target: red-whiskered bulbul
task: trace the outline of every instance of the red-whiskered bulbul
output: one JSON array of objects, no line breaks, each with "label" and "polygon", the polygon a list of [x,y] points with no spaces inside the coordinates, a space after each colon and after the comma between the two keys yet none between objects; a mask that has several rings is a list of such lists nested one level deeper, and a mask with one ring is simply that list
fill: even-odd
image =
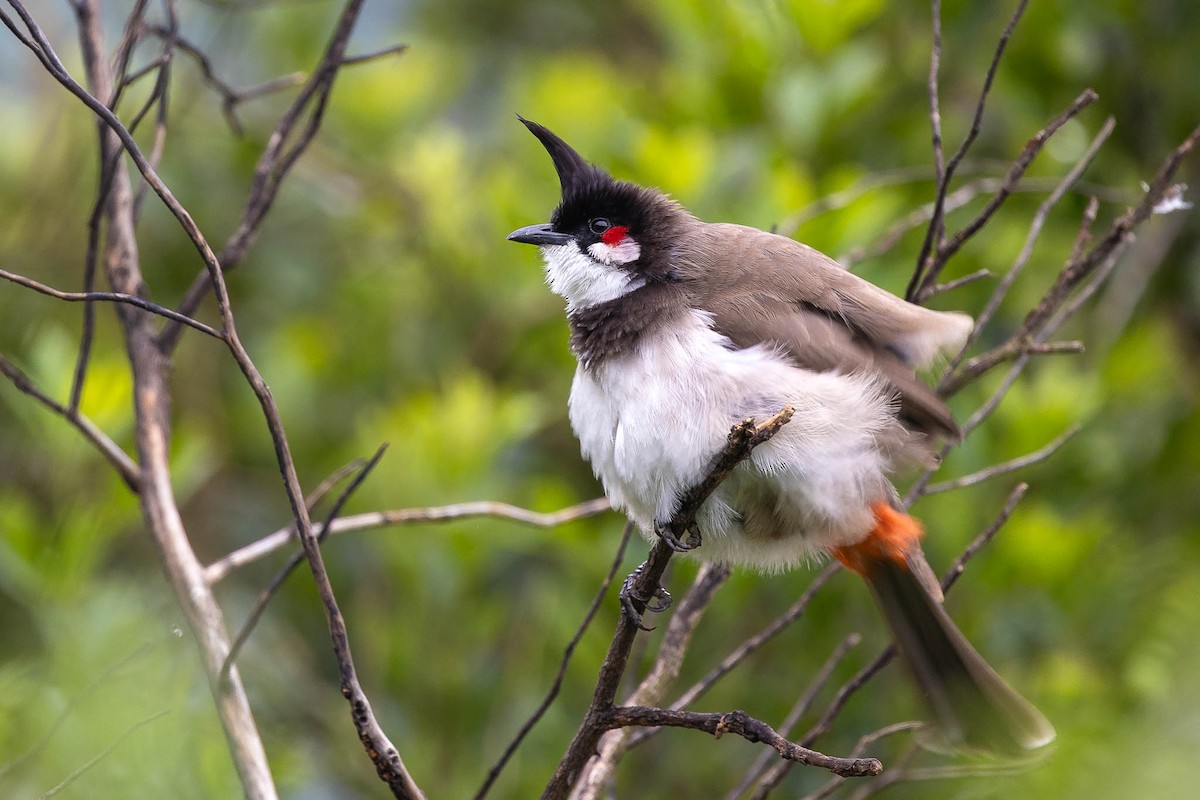
[{"label": "red-whiskered bulbul", "polygon": [[[561,200],[548,223],[520,228],[507,239],[541,246],[549,287],[566,300],[571,347],[579,362],[568,402],[571,425],[614,507],[625,510],[651,541],[677,509],[680,494],[701,480],[736,422],[751,417],[762,420],[791,405],[793,418],[735,469],[702,506],[697,516],[703,558],[776,572],[828,553],[866,580],[930,709],[940,745],[1018,754],[1048,744],[1054,729],[1036,709],[1006,684],[963,637],[943,608],[941,591],[920,549],[921,525],[903,511],[888,475],[907,465],[933,462],[935,441],[961,437],[946,405],[913,371],[963,344],[973,325],[969,316],[920,308],[854,275],[818,251],[785,237],[741,225],[704,223],[659,191],[612,178],[543,126],[521,119],[549,152],[561,183]],[[700,540],[670,541],[677,550],[692,549]]]}]

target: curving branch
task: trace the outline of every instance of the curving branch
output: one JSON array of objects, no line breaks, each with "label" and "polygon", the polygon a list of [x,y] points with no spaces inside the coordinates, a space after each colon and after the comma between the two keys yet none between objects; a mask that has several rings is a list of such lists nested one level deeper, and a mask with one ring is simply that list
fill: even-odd
[{"label": "curving branch", "polygon": [[[498,518],[542,528],[556,527],[568,522],[597,515],[612,510],[608,498],[597,498],[552,512],[536,512],[506,503],[490,501],[476,501],[436,507],[389,510],[363,513],[339,518],[332,521],[327,529],[330,534],[349,533],[396,525],[448,522],[476,518]],[[285,547],[296,540],[294,526],[278,530],[223,557],[205,568],[206,579],[214,584],[222,580],[235,570],[261,559]],[[326,527],[316,529],[321,536],[325,535]]]},{"label": "curving branch", "polygon": [[941,161],[941,125],[937,102],[938,90],[938,70],[940,66],[940,1],[933,10],[933,32],[934,44],[928,87],[930,97],[931,119],[935,142],[935,169],[938,181],[933,213],[918,257],[913,275],[905,294],[906,299],[915,300],[924,286],[936,283],[940,268],[930,261],[933,254],[940,252],[944,226],[944,204],[949,185],[958,167],[982,130],[982,120],[988,95],[1009,40],[1027,5],[1028,0],[1019,0],[1018,5],[999,39],[983,83],[970,127],[960,146],[942,170],[939,166]]},{"label": "curving branch", "polygon": [[0,355],[0,372],[20,391],[34,398],[38,403],[66,420],[82,434],[110,463],[116,470],[128,488],[136,494],[141,490],[141,477],[138,466],[124,450],[94,424],[90,419],[78,412],[57,402],[43,391],[23,372],[4,357]]},{"label": "curving branch", "polygon": [[[806,745],[789,742],[764,723],[739,712],[712,714],[642,707],[617,707],[614,701],[635,637],[642,626],[630,614],[622,614],[602,665],[593,698],[581,725],[543,794],[543,800],[566,797],[595,751],[605,730],[632,725],[691,727],[716,735],[728,731],[772,746],[790,763],[798,763],[834,770],[837,774],[874,775],[883,768],[876,759],[843,759],[812,751]],[[768,440],[790,420],[794,410],[789,407],[760,424],[745,419],[731,430],[724,447],[716,454],[704,479],[683,494],[678,511],[663,527],[677,534],[693,528],[698,510],[724,478],[760,444]],[[661,537],[651,549],[648,559],[629,580],[635,597],[651,597],[658,586],[673,551]]]}]

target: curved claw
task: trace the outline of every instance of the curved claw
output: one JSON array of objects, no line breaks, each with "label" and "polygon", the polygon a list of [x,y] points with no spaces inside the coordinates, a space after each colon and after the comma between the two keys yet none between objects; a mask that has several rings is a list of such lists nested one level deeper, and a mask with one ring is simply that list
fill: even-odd
[{"label": "curved claw", "polygon": [[702,545],[702,539],[698,526],[693,522],[687,529],[687,540],[680,539],[670,524],[655,523],[655,532],[668,546],[671,550],[677,553],[690,551]]},{"label": "curved claw", "polygon": [[635,626],[644,631],[649,631],[655,628],[645,626],[643,620],[643,612],[648,611],[659,614],[671,606],[671,598],[668,592],[660,586],[656,587],[649,597],[645,597],[635,591],[635,584],[646,564],[642,564],[629,575],[623,583],[619,593],[619,597],[623,612]]}]

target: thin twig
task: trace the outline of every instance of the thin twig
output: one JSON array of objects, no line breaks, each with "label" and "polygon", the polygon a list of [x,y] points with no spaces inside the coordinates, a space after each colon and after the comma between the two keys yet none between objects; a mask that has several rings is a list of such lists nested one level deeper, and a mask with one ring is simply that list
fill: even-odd
[{"label": "thin twig", "polygon": [[[237,635],[233,640],[219,674],[219,681],[224,682],[227,678],[241,651],[270,602],[286,580],[306,556],[302,548],[286,562],[257,597],[255,604]],[[317,535],[318,542],[323,541],[332,521],[337,518],[348,499],[358,489],[381,459],[387,448],[386,443],[379,447],[372,457],[366,462],[339,496],[330,510]],[[306,505],[310,508],[316,503],[306,498]]]},{"label": "thin twig", "polygon": [[976,282],[994,277],[993,273],[988,268],[983,268],[953,280],[938,284],[932,287],[927,295],[927,299],[941,294],[946,293]]},{"label": "thin twig", "polygon": [[[76,712],[80,703],[108,681],[118,670],[149,653],[167,639],[165,635],[155,640],[147,641],[105,668],[91,679],[85,687],[67,698],[66,702],[42,735],[25,751],[7,763],[0,766],[0,778],[14,771],[44,749],[64,723]],[[167,636],[181,635],[180,631],[175,629]]]},{"label": "thin twig", "polygon": [[[789,736],[792,729],[811,708],[818,694],[828,682],[834,670],[844,659],[850,650],[861,642],[861,636],[855,632],[845,637],[822,666],[803,693],[799,696],[778,728],[778,732],[783,736]],[[739,784],[727,793],[726,800],[735,800],[748,790],[771,765],[773,761],[769,753],[763,752],[756,759]],[[849,753],[847,757],[856,757],[862,754],[863,748],[858,748],[853,752]]]},{"label": "thin twig", "polygon": [[[437,507],[404,509],[369,512],[339,518],[333,521],[329,529],[330,535],[361,531],[394,525],[447,522],[489,517],[508,520],[536,527],[548,528],[611,511],[611,506],[607,498],[597,498],[552,512],[537,512],[504,503],[489,501],[476,501]],[[286,546],[296,538],[294,528],[290,526],[278,530],[217,560],[205,568],[206,579],[214,584],[222,580],[235,570],[254,562]]]},{"label": "thin twig", "polygon": [[924,300],[937,281],[948,260],[988,222],[1013,192],[1029,167],[1051,137],[1067,123],[1099,97],[1091,88],[1084,90],[1067,109],[1031,138],[1014,161],[1000,186],[978,214],[938,248],[930,258],[928,271],[915,295],[915,301]]},{"label": "thin twig", "polygon": [[162,710],[135,723],[119,735],[109,746],[68,775],[65,779],[41,795],[41,800],[49,800],[71,785],[76,780],[115,750],[126,738],[150,723],[168,714],[169,710]]},{"label": "thin twig", "polygon": [[[927,84],[935,179],[935,185],[941,187],[947,183],[939,101],[939,74],[942,45],[941,30],[941,0],[931,0],[931,15],[932,19],[930,69]],[[944,232],[944,217],[938,221],[937,229],[934,233],[933,249],[940,248]]]},{"label": "thin twig", "polygon": [[[889,644],[872,660],[841,686],[819,719],[798,742],[804,746],[810,746],[829,731],[849,700],[894,659],[896,652],[895,644]],[[1015,488],[993,522],[972,540],[943,576],[941,583],[943,592],[948,592],[964,571],[967,563],[985,546],[992,540],[1007,520],[1027,489],[1027,484],[1022,483]],[[790,764],[780,762],[760,778],[753,799],[765,798],[770,791],[779,785],[790,769]]]},{"label": "thin twig", "polygon": [[941,584],[943,592],[948,592],[964,571],[967,563],[984,547],[988,545],[1008,520],[1018,504],[1024,497],[1029,487],[1027,483],[1022,482],[1016,485],[1010,493],[1000,511],[989,526],[974,538],[944,573]]},{"label": "thin twig", "polygon": [[[397,797],[414,798],[424,797],[382,729],[359,682],[350,649],[345,622],[339,609],[304,502],[291,450],[277,405],[266,383],[239,338],[221,265],[194,219],[157,174],[130,133],[115,115],[71,76],[44,35],[19,0],[8,0],[25,22],[37,56],[53,77],[97,115],[120,141],[140,173],[177,220],[204,262],[223,324],[225,342],[260,404],[274,446],[281,476],[323,606],[342,682],[341,691],[351,707],[351,715],[361,740],[380,777]],[[361,10],[362,0],[349,0],[340,16],[322,64],[322,90],[298,146],[287,153],[281,165],[288,169],[314,136],[348,39]],[[165,455],[165,432],[158,417],[139,416],[139,430],[154,447],[157,475],[164,484],[169,480]],[[163,524],[171,528],[180,548],[189,547],[175,508],[154,508],[146,514],[163,514]],[[161,368],[167,352],[159,341],[156,347],[159,368],[149,377],[159,385],[165,377]],[[215,637],[207,656],[216,655],[223,644],[214,630],[207,628],[205,635]],[[206,605],[216,605],[206,584],[196,588]],[[268,792],[269,775],[256,774],[254,782]],[[245,739],[244,743],[261,751],[261,739]],[[139,349],[145,345],[140,328],[135,331]],[[189,557],[189,574],[179,579],[193,582],[198,576],[191,573]],[[266,758],[254,755],[255,772]],[[87,13],[95,31],[95,15],[89,7]],[[130,239],[125,245],[136,249],[136,240]],[[244,702],[239,687],[237,703]],[[251,762],[238,761],[239,769]],[[177,596],[184,584],[176,584]],[[180,598],[186,605],[193,598]],[[155,495],[154,502],[166,499]],[[136,323],[125,320],[127,327]]]},{"label": "thin twig", "polygon": [[875,758],[844,758],[829,756],[789,741],[767,724],[750,716],[743,711],[708,713],[635,706],[610,707],[601,715],[600,724],[611,728],[635,726],[663,726],[680,727],[707,732],[716,739],[728,734],[739,735],[752,743],[767,743],[787,762],[826,769],[838,775],[857,777],[876,775],[882,773],[882,764]]},{"label": "thin twig", "polygon": [[[939,390],[946,396],[953,393],[954,374],[969,348],[973,345],[993,318],[1010,289],[1029,261],[1050,212],[1067,192],[1076,184],[1110,136],[1115,126],[1114,118],[1109,117],[1083,154],[1073,167],[1059,182],[1035,212],[1022,248],[1012,265],[995,288],[976,320],[975,326],[960,350],[951,360],[939,385]],[[1094,220],[1095,198],[1088,202]],[[1078,254],[1079,240],[1073,253]],[[1073,255],[1069,263],[1078,255]],[[1015,341],[1018,337],[1014,337],[1009,341]]]},{"label": "thin twig", "polygon": [[747,658],[781,633],[804,614],[816,593],[841,569],[838,565],[831,562],[814,577],[800,597],[785,611],[759,632],[745,640],[717,665],[680,696],[670,707],[675,708],[685,708],[693,703],[721,679],[743,662]]},{"label": "thin twig", "polygon": [[623,559],[635,525],[630,521],[625,525],[619,545],[609,570],[592,600],[579,627],[565,648],[556,676],[547,694],[514,736],[501,756],[489,771],[484,783],[475,795],[475,800],[481,800],[486,796],[505,767],[529,733],[544,715],[558,695],[574,652],[583,635],[594,619],[612,583]]},{"label": "thin twig", "polygon": [[[927,724],[919,721],[906,721],[886,726],[861,737],[851,752],[852,756],[861,754],[867,747],[884,738],[905,732],[922,729]],[[800,800],[824,800],[845,783],[846,779],[840,776],[834,776],[824,785],[812,793],[804,795]],[[894,766],[887,771],[888,775],[895,771],[896,767]]]},{"label": "thin twig", "polygon": [[914,273],[905,294],[906,299],[915,301],[922,286],[935,284],[938,275],[929,259],[940,250],[935,248],[944,221],[944,201],[954,174],[982,128],[982,120],[987,98],[1000,62],[1009,40],[1029,0],[1020,0],[997,44],[979,96],[971,126],[961,145],[948,162],[939,182],[934,205],[934,212],[918,257]]},{"label": "thin twig", "polygon": [[0,278],[17,284],[62,301],[75,302],[106,301],[131,305],[152,313],[184,324],[221,341],[226,340],[223,334],[202,322],[140,297],[119,292],[67,292],[56,289],[19,274],[0,269]]},{"label": "thin twig", "polygon": [[112,464],[128,488],[136,494],[140,491],[141,479],[139,467],[126,452],[102,431],[87,417],[60,404],[44,392],[23,372],[4,357],[0,355],[0,373],[7,377],[17,389],[33,398],[46,408],[65,419],[99,450],[102,455]]},{"label": "thin twig", "polygon": [[[252,244],[284,181],[292,168],[314,139],[320,126],[335,79],[346,60],[345,49],[349,33],[358,13],[359,0],[351,0],[338,24],[322,59],[293,102],[281,117],[256,165],[254,177],[238,226],[221,248],[216,258],[226,273],[238,266]],[[184,313],[193,314],[210,290],[210,282],[199,275],[186,292],[178,307]],[[178,325],[167,325],[160,334],[160,341],[167,353],[174,350],[182,330]],[[404,52],[405,47],[400,45],[359,58],[359,62],[385,55]]]},{"label": "thin twig", "polygon": [[926,496],[968,487],[996,477],[1004,475],[1044,461],[1055,453],[1080,430],[1080,425],[1075,425],[1041,448],[1026,455],[993,465],[961,477],[927,486],[924,492]]}]

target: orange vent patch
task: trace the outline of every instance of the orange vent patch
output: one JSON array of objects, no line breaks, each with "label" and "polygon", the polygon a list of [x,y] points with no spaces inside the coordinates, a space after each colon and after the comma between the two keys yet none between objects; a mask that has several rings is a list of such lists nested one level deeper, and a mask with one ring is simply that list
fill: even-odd
[{"label": "orange vent patch", "polygon": [[919,522],[911,516],[896,510],[886,503],[876,503],[872,507],[875,517],[875,526],[862,541],[853,545],[835,548],[830,552],[846,567],[859,574],[865,574],[873,562],[889,560],[906,567],[908,555],[917,545],[924,532]]}]

